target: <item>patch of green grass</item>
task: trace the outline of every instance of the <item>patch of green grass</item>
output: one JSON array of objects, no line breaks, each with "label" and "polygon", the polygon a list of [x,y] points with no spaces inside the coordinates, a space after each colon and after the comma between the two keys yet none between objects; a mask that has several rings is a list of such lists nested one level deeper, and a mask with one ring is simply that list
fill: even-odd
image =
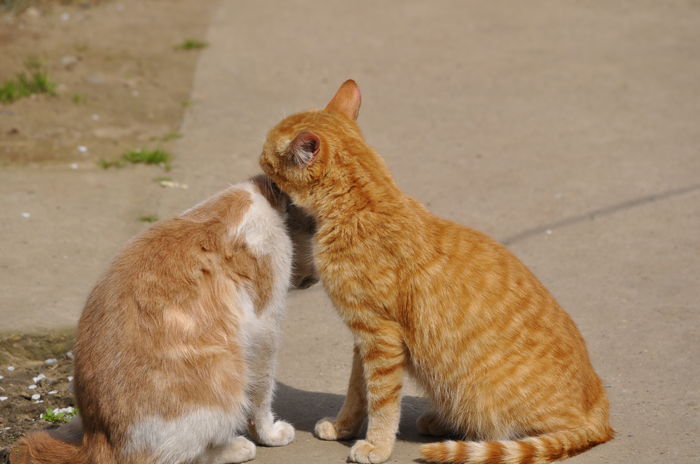
[{"label": "patch of green grass", "polygon": [[30,6],[30,0],[0,0],[0,8],[8,11],[15,12],[19,12],[23,11]]},{"label": "patch of green grass", "polygon": [[183,137],[183,134],[180,133],[176,131],[174,131],[164,135],[161,139],[161,141],[165,142],[178,139]]},{"label": "patch of green grass", "polygon": [[160,176],[153,179],[154,181],[159,183],[162,182],[171,182],[172,180],[173,179],[167,176]]},{"label": "patch of green grass", "polygon": [[113,160],[106,160],[102,159],[97,162],[98,166],[102,167],[104,169],[108,169],[113,167],[117,168],[121,168],[125,166],[125,161],[121,158]]},{"label": "patch of green grass", "polygon": [[71,98],[71,100],[73,103],[80,104],[86,103],[87,99],[88,98],[84,95],[80,94],[74,94]]},{"label": "patch of green grass", "polygon": [[188,99],[187,100],[183,100],[181,103],[181,106],[184,108],[188,108],[190,105],[191,107],[192,101]]},{"label": "patch of green grass", "polygon": [[207,42],[196,39],[190,39],[186,39],[181,43],[176,46],[177,49],[184,50],[195,50],[204,48],[208,46]]},{"label": "patch of green grass", "polygon": [[48,408],[45,412],[40,415],[40,418],[46,421],[56,424],[66,423],[70,421],[72,418],[78,414],[78,409],[70,407],[58,410],[60,409],[54,409]]},{"label": "patch of green grass", "polygon": [[55,84],[49,79],[47,71],[43,65],[39,60],[33,58],[27,60],[25,64],[25,71],[18,73],[14,79],[7,80],[0,85],[0,103],[8,104],[25,97],[35,94],[41,94],[56,95],[55,90]]},{"label": "patch of green grass", "polygon": [[97,165],[105,169],[108,169],[113,167],[120,168],[124,167],[127,163],[136,164],[160,165],[167,170],[171,170],[171,165],[172,155],[168,152],[160,148],[153,149],[139,149],[129,150],[123,154],[120,158],[112,160],[98,160]]},{"label": "patch of green grass", "polygon": [[128,162],[135,164],[149,164],[162,165],[167,168],[169,168],[172,155],[168,152],[160,148],[153,149],[143,149],[129,150],[123,155],[123,159]]},{"label": "patch of green grass", "polygon": [[139,221],[142,222],[151,223],[156,222],[160,219],[155,215],[146,215],[138,218]]},{"label": "patch of green grass", "polygon": [[74,43],[74,50],[79,53],[84,53],[88,51],[89,47],[89,45],[85,42]]}]

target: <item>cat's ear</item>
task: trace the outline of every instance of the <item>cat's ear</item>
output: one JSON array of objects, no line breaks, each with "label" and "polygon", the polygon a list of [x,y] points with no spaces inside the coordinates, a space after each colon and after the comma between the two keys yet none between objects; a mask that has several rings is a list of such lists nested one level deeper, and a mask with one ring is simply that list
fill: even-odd
[{"label": "cat's ear", "polygon": [[290,153],[295,164],[299,166],[309,166],[314,160],[319,151],[321,142],[319,137],[314,133],[307,131],[303,131],[294,138],[290,144],[289,153]]},{"label": "cat's ear", "polygon": [[361,95],[359,87],[355,81],[351,79],[349,79],[342,84],[334,96],[328,104],[325,109],[329,111],[334,111],[339,112],[351,119],[356,120],[358,116],[361,103]]}]

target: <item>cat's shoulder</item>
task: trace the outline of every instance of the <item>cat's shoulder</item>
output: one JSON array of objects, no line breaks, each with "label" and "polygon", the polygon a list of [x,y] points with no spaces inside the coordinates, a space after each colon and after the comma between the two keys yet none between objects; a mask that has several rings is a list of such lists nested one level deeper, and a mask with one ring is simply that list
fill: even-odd
[{"label": "cat's shoulder", "polygon": [[232,226],[240,224],[251,211],[254,202],[252,186],[249,182],[245,182],[231,186],[188,209],[176,218],[186,221],[203,224],[215,222],[220,222]]}]

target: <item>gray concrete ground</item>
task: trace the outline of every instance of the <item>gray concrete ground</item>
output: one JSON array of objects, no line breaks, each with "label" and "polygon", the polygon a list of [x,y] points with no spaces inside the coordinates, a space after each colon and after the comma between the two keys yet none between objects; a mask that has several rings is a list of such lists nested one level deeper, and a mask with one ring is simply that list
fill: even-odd
[{"label": "gray concrete ground", "polygon": [[[286,114],[324,105],[344,78],[356,78],[364,92],[360,123],[368,140],[385,158],[400,186],[436,213],[481,230],[507,243],[532,269],[571,314],[587,340],[593,361],[608,388],[618,439],[570,461],[580,463],[700,463],[699,431],[700,185],[700,3],[689,1],[656,2],[646,1],[425,2],[397,1],[359,1],[221,2],[213,18],[206,48],[197,70],[192,107],[185,119],[173,178],[190,186],[189,190],[160,190],[146,185],[147,171],[129,171],[137,180],[114,180],[123,174],[7,171],[0,173],[0,313],[3,328],[30,329],[71,325],[79,315],[81,302],[117,247],[140,227],[124,218],[157,211],[161,217],[176,213],[221,188],[257,172],[257,159],[266,130]],[[259,449],[258,463],[344,462],[349,444],[316,441],[310,433],[316,419],[334,413],[342,401],[350,358],[350,337],[319,286],[291,294],[279,366],[277,412],[298,427],[297,441],[284,449]],[[418,457],[414,419],[424,406],[415,388],[408,386],[399,441],[391,462],[411,462]],[[88,198],[71,194],[81,187],[92,193]],[[19,216],[24,210],[36,212],[28,220]]]}]

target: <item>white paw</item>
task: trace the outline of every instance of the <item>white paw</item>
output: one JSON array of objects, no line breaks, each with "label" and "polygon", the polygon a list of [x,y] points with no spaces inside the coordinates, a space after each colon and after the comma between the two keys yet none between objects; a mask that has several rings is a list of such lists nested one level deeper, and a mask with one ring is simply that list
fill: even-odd
[{"label": "white paw", "polygon": [[387,446],[381,447],[377,446],[366,440],[358,440],[350,450],[349,459],[352,462],[364,464],[376,464],[386,462],[391,454],[391,447]]},{"label": "white paw", "polygon": [[218,464],[239,463],[249,461],[255,458],[256,454],[256,448],[254,443],[244,437],[240,436],[231,441],[229,445],[214,459],[214,463]]},{"label": "white paw", "polygon": [[327,417],[320,420],[316,423],[314,430],[314,435],[318,438],[324,440],[337,440],[339,439],[337,431],[335,425],[335,418],[331,418]]},{"label": "white paw", "polygon": [[275,421],[271,427],[267,430],[261,430],[257,432],[260,443],[267,446],[284,446],[292,442],[295,437],[295,430],[293,426],[286,422],[282,421]]}]

